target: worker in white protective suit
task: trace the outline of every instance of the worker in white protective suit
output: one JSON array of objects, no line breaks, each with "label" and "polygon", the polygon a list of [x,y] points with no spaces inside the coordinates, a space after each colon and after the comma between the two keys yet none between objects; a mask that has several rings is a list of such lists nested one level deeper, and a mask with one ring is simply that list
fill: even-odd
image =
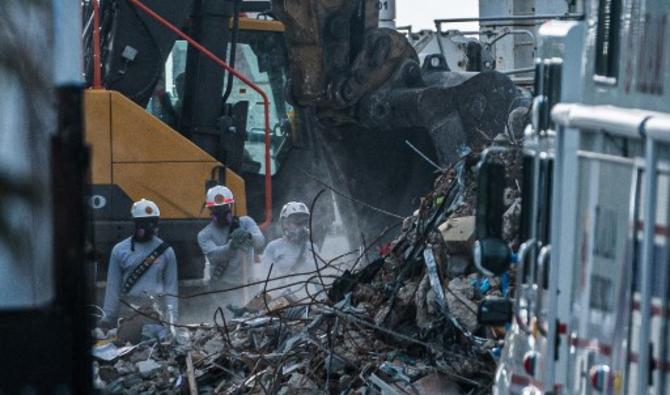
[{"label": "worker in white protective suit", "polygon": [[[177,259],[173,249],[157,236],[160,211],[157,205],[150,200],[142,199],[132,204],[131,213],[134,224],[133,235],[116,244],[112,250],[109,262],[104,307],[105,315],[101,323],[101,327],[116,327],[118,317],[123,318],[119,328],[119,338],[134,343],[140,342],[143,327],[148,324],[160,324],[166,322],[173,322],[177,319],[178,306],[176,297],[178,290]],[[151,320],[146,316],[154,316],[158,320]],[[134,307],[130,307],[120,302],[122,300]]]},{"label": "worker in white protective suit", "polygon": [[[256,258],[256,253],[264,246],[265,238],[256,223],[251,217],[245,216],[238,217],[234,215],[234,208],[235,200],[232,192],[228,187],[218,185],[209,189],[206,195],[206,206],[209,210],[211,215],[211,221],[198,235],[198,243],[206,259],[205,278],[209,280],[209,287],[213,290],[218,290],[238,287],[251,281],[251,274]],[[225,308],[229,305],[236,307],[244,305],[251,296],[251,290],[245,288],[238,291],[214,294],[210,301],[214,304],[213,308],[220,307]]]},{"label": "worker in white protective suit", "polygon": [[264,250],[262,262],[262,269],[266,276],[269,269],[273,264],[271,277],[274,278],[287,275],[296,275],[291,277],[270,283],[267,288],[275,288],[286,285],[286,288],[273,293],[273,295],[290,294],[295,299],[307,297],[304,282],[310,280],[309,290],[312,295],[318,287],[314,287],[319,281],[313,274],[316,267],[314,262],[315,254],[319,254],[316,245],[313,250],[310,241],[310,233],[309,228],[310,212],[307,206],[301,202],[288,202],[283,207],[280,213],[280,224],[283,236],[269,243]]}]

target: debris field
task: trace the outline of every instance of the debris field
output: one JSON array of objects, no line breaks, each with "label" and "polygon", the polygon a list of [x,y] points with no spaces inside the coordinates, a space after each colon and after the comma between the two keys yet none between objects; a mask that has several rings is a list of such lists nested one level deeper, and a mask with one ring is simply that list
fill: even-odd
[{"label": "debris field", "polygon": [[[438,175],[432,192],[423,197],[415,213],[396,226],[383,229],[378,239],[356,251],[330,260],[314,255],[314,272],[272,277],[272,268],[267,279],[254,285],[261,291],[248,305],[234,310],[236,317],[225,319],[221,307],[216,312],[213,325],[179,325],[171,331],[166,330],[145,335],[141,344],[122,347],[103,342],[94,347],[96,386],[100,393],[231,394],[490,394],[496,358],[502,347],[504,328],[481,327],[477,321],[478,303],[487,296],[506,296],[513,287],[513,279],[483,276],[475,270],[471,257],[475,234],[478,152],[464,152],[459,161]],[[502,156],[509,185],[505,193],[504,236],[510,245],[515,245],[520,212],[518,147],[497,137],[494,143],[509,148]],[[291,278],[304,287],[304,298],[282,295],[281,290]],[[324,275],[329,267],[340,268],[338,275]],[[398,237],[380,246],[394,231]]]}]

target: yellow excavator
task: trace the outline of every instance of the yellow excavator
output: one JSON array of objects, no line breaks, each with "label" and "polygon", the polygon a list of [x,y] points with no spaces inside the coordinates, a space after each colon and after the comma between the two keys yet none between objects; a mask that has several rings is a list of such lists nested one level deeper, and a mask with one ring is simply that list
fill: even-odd
[{"label": "yellow excavator", "polygon": [[[204,191],[213,184],[227,184],[236,195],[238,215],[249,214],[266,227],[272,222],[271,207],[292,200],[310,201],[319,188],[332,188],[351,245],[361,245],[406,214],[430,188],[434,170],[446,168],[463,153],[476,148],[503,132],[518,91],[507,76],[486,69],[482,45],[467,45],[467,72],[452,71],[445,57],[438,54],[421,60],[405,36],[390,28],[380,28],[380,10],[378,0],[283,0],[263,1],[221,0],[105,0],[96,14],[92,8],[85,16],[84,38],[87,49],[100,42],[99,58],[88,56],[85,69],[92,85],[105,88],[89,90],[85,95],[86,135],[93,149],[91,197],[97,250],[103,264],[113,244],[130,233],[129,209],[132,201],[145,197],[157,202],[163,214],[159,231],[177,252],[181,279],[200,278],[204,263],[194,237],[208,220],[203,209]],[[267,94],[269,101],[269,144],[266,145],[264,103],[260,95],[219,66],[203,49],[226,62]],[[321,204],[315,233],[321,238],[334,219],[333,205]],[[195,41],[190,44],[181,40],[167,26],[175,26]],[[267,181],[266,153],[269,149],[271,183]],[[100,81],[95,83],[96,66],[102,66]],[[100,32],[99,41],[90,32]]]},{"label": "yellow excavator", "polygon": [[[252,215],[259,221],[270,214],[264,200],[270,192],[266,187],[264,107],[261,96],[239,80],[233,78],[183,40],[178,39],[165,27],[127,1],[105,1],[97,10],[92,2],[85,16],[84,36],[87,49],[86,69],[91,87],[84,95],[86,139],[92,150],[90,205],[92,211],[95,246],[99,256],[99,278],[104,277],[106,262],[112,246],[130,233],[129,209],[133,201],[143,198],[153,199],[161,209],[161,236],[172,245],[178,255],[181,279],[197,279],[202,275],[203,259],[196,241],[197,232],[209,222],[203,203],[205,190],[214,184],[226,184],[236,196],[235,215]],[[195,0],[184,2],[144,1],[145,5],[205,46],[214,54],[227,61],[266,93],[269,99],[271,173],[276,174],[282,157],[294,141],[295,118],[293,109],[284,99],[287,65],[282,24],[263,14],[269,11],[269,2],[244,2],[237,0],[212,2]],[[249,204],[248,194],[252,195],[255,204]],[[100,37],[93,37],[93,30],[100,31]],[[271,218],[264,218],[265,227],[270,224]]]}]

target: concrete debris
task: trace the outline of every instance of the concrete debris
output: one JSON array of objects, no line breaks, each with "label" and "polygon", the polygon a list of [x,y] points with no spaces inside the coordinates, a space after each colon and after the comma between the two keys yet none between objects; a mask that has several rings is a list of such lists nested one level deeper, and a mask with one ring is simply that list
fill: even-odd
[{"label": "concrete debris", "polygon": [[[135,365],[122,360],[117,362],[114,366],[114,367],[116,371],[119,375],[127,375],[136,371]],[[104,364],[101,368],[101,370],[104,366]]]},{"label": "concrete debris", "polygon": [[104,365],[100,367],[99,368],[98,373],[101,379],[105,382],[111,382],[115,380],[120,376],[119,372],[112,366],[108,365]]},{"label": "concrete debris", "polygon": [[415,383],[413,383],[417,393],[425,395],[461,395],[463,393],[456,383],[449,379],[445,376],[437,373],[433,373],[422,378]]},{"label": "concrete debris", "polygon": [[425,329],[430,327],[432,322],[432,318],[436,312],[435,305],[436,307],[435,294],[431,287],[430,279],[428,274],[425,274],[419,285],[419,286],[415,295],[415,299],[414,303],[417,309],[415,318],[417,326],[421,329]]},{"label": "concrete debris", "polygon": [[470,256],[462,255],[453,255],[448,257],[447,266],[447,274],[448,278],[453,278],[465,275],[472,269],[471,266],[472,262]]},{"label": "concrete debris", "polygon": [[286,384],[278,394],[291,395],[311,395],[319,392],[316,385],[308,376],[298,373],[290,374],[290,378]]},{"label": "concrete debris", "polygon": [[202,350],[205,354],[210,355],[214,354],[220,351],[223,347],[223,338],[220,335],[213,337],[210,339],[203,345]]},{"label": "concrete debris", "polygon": [[143,361],[148,360],[151,354],[151,349],[147,348],[143,348],[135,352],[131,355],[130,354],[129,361],[132,363],[137,363]]},{"label": "concrete debris", "polygon": [[151,377],[151,376],[162,368],[162,365],[151,359],[139,362],[136,365],[138,370],[141,375],[145,378]]},{"label": "concrete debris", "polygon": [[467,217],[454,218],[450,218],[443,224],[438,226],[449,253],[455,254],[460,253],[466,253],[470,251],[475,240],[475,216],[465,216]]},{"label": "concrete debris", "polygon": [[[219,318],[214,325],[194,325],[171,331],[167,336],[146,341],[114,360],[100,360],[95,379],[106,393],[187,393],[197,386],[198,393],[215,394],[373,394],[386,393],[409,394],[450,394],[487,393],[493,378],[496,354],[505,333],[478,326],[476,318],[477,304],[486,297],[507,294],[507,283],[476,273],[469,259],[474,236],[477,154],[468,152],[456,165],[447,170],[436,180],[433,191],[422,199],[421,207],[405,221],[401,233],[375,256],[368,251],[370,260],[350,255],[337,258],[333,264],[349,258],[356,263],[352,269],[343,273],[322,292],[300,301],[260,294],[248,305],[233,309],[238,316],[224,322]],[[505,223],[508,228],[518,226],[519,201],[511,181]],[[508,153],[504,158],[514,181],[518,179],[518,155]],[[513,232],[509,232],[506,241],[513,244]]]},{"label": "concrete debris", "polygon": [[503,216],[503,239],[510,241],[512,245],[516,247],[518,244],[518,237],[520,224],[521,210],[521,198],[519,197],[512,200],[508,208]]},{"label": "concrete debris", "polygon": [[520,199],[519,192],[516,188],[509,188],[505,188],[503,198],[503,202],[506,207],[509,207],[513,205],[518,198],[520,204]]},{"label": "concrete debris", "polygon": [[456,278],[449,283],[446,298],[449,311],[453,318],[457,320],[467,331],[473,332],[478,328],[477,317],[477,304],[471,301],[474,299],[474,292],[471,285],[467,283],[461,278]]},{"label": "concrete debris", "polygon": [[105,361],[112,361],[133,351],[137,346],[129,346],[119,347],[114,344],[115,343],[109,342],[102,343],[104,344],[94,346],[92,350],[92,355],[97,359]]}]

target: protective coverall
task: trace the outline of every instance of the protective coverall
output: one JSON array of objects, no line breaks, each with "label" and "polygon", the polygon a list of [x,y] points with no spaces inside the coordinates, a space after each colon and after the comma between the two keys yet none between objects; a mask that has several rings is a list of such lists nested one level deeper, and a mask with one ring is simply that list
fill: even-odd
[{"label": "protective coverall", "polygon": [[[285,236],[269,243],[264,250],[262,262],[263,279],[267,276],[267,272],[273,263],[273,267],[272,278],[285,275],[303,273],[313,273],[297,276],[293,276],[282,280],[274,281],[269,284],[268,288],[276,288],[282,286],[288,287],[273,293],[273,295],[280,295],[286,293],[290,294],[297,298],[302,298],[306,296],[304,288],[304,284],[289,285],[310,280],[310,293],[313,294],[314,286],[319,280],[315,276],[316,267],[314,261],[314,257],[309,240],[298,242],[290,241]],[[318,255],[318,248],[315,244],[314,249]],[[324,266],[320,262],[319,266]]]},{"label": "protective coverall", "polygon": [[[249,245],[238,246],[231,237],[230,226],[220,226],[213,221],[198,233],[198,243],[207,260],[211,277],[210,289],[222,289],[236,287],[249,282],[255,259],[255,250],[261,249],[265,242],[265,238],[254,220],[247,216],[241,216],[239,220],[239,229],[248,233],[251,237]],[[236,292],[229,292],[214,296],[213,302],[224,308],[229,304],[238,307],[252,296],[247,288]]]},{"label": "protective coverall", "polygon": [[[134,242],[134,251],[131,246],[132,242],[132,236],[116,244],[112,250],[108,270],[104,309],[106,322],[114,326],[119,315],[120,303],[119,298],[125,296],[121,294],[123,284],[136,267],[142,263],[147,256],[164,242],[159,238],[155,236],[150,240],[142,243]],[[172,248],[168,248],[153,262],[149,268],[137,281],[127,295],[129,298],[152,296],[163,294],[177,295],[178,291],[177,262],[175,254]],[[163,299],[165,311],[176,320],[178,312],[178,302],[176,297],[166,295]]]}]

